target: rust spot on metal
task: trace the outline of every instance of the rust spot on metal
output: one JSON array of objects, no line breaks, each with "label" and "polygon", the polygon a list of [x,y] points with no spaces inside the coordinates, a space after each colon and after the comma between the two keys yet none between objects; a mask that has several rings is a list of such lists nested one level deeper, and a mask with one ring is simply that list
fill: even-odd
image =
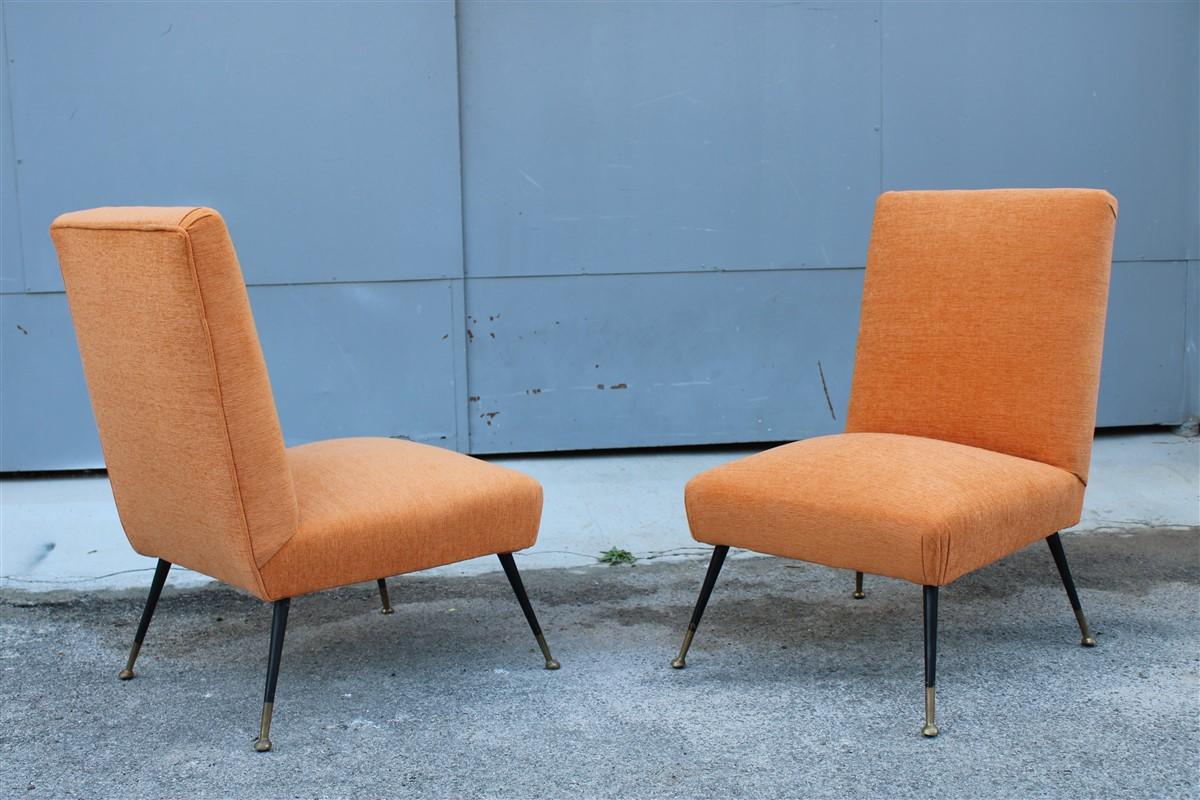
[{"label": "rust spot on metal", "polygon": [[609,388],[613,390],[623,390],[628,388],[627,383],[620,383],[609,386]]},{"label": "rust spot on metal", "polygon": [[535,395],[542,393],[542,388],[532,388],[527,390],[526,389],[526,394]]},{"label": "rust spot on metal", "polygon": [[494,332],[489,332],[489,337],[493,339],[495,339],[496,338]]},{"label": "rust spot on metal", "polygon": [[22,326],[18,324],[17,323],[16,328],[24,335],[28,335],[29,331]]},{"label": "rust spot on metal", "polygon": [[599,390],[604,390],[605,388],[604,384],[597,384],[596,387]]},{"label": "rust spot on metal", "polygon": [[477,402],[480,400],[480,396],[469,396],[468,399],[469,402]]},{"label": "rust spot on metal", "polygon": [[469,340],[473,341],[474,337],[472,330],[468,328],[466,331]]},{"label": "rust spot on metal", "polygon": [[492,424],[492,420],[501,412],[495,411],[497,412],[487,412],[480,415],[480,417],[486,419],[486,425],[490,427]]}]

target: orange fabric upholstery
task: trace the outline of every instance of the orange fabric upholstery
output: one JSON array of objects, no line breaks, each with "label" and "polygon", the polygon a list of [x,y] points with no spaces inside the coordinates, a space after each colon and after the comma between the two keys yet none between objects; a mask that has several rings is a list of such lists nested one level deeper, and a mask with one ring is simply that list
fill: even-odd
[{"label": "orange fabric upholstery", "polygon": [[1110,194],[1092,189],[888,192],[879,198],[867,264],[860,329],[846,434],[790,444],[699,475],[687,486],[685,499],[693,536],[700,540],[939,586],[1078,521],[1090,459],[1117,204]]},{"label": "orange fabric upholstery", "polygon": [[110,478],[124,529],[137,552],[167,559],[261,595],[264,590],[257,570],[295,533],[298,513],[269,382],[236,256],[222,220],[214,210],[199,208],[111,208],[65,214],[51,225]]},{"label": "orange fabric upholstery", "polygon": [[902,433],[952,441],[1040,461],[1072,472],[1086,483],[1094,426],[1117,200],[1103,190],[1050,190],[931,191],[886,193],[879,198],[868,258],[847,431]]},{"label": "orange fabric upholstery", "polygon": [[695,477],[686,488],[686,508],[693,535],[700,542],[738,546],[759,552],[909,580],[924,585],[942,585],[1078,521],[1084,488],[1072,474],[1049,465],[968,446],[919,437],[891,434],[854,433],[814,438],[781,446],[719,467]]},{"label": "orange fabric upholstery", "polygon": [[270,598],[287,597],[330,587],[409,572],[489,554],[521,550],[535,543],[541,514],[542,491],[539,483],[526,475],[437,447],[390,439],[362,438],[319,442],[288,449],[288,456],[299,502],[299,530],[261,570]]},{"label": "orange fabric upholstery", "polygon": [[266,370],[234,248],[219,214],[205,208],[109,208],[63,214],[52,227],[108,471],[123,526],[135,550],[209,575],[270,600],[530,546],[536,538],[541,509],[541,488],[532,478],[455,453],[388,439],[335,440],[285,450]]}]

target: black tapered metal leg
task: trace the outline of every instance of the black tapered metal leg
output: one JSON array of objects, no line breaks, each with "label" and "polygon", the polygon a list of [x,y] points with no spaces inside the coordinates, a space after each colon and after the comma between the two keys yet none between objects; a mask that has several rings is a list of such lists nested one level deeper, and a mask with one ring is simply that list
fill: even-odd
[{"label": "black tapered metal leg", "polygon": [[552,655],[528,597],[514,559],[512,553],[500,553],[498,557],[530,627],[545,659],[545,669],[550,670],[556,670],[560,668],[560,664]]},{"label": "black tapered metal leg", "polygon": [[852,597],[857,600],[864,599],[865,595],[863,589],[863,583],[864,573],[860,571],[856,571],[855,576],[855,590]]},{"label": "black tapered metal leg", "polygon": [[708,568],[706,575],[682,644],[678,656],[671,662],[671,666],[676,669],[682,669],[686,667],[686,657],[696,631],[701,620],[716,581],[729,550],[729,546],[720,545],[715,547]]},{"label": "black tapered metal leg", "polygon": [[1069,601],[1076,618],[1081,634],[1081,645],[1085,647],[1093,647],[1097,644],[1091,632],[1084,614],[1068,564],[1059,534],[1056,532],[1046,539],[1068,596]]},{"label": "black tapered metal leg", "polygon": [[254,749],[259,752],[266,752],[272,749],[270,732],[275,694],[290,604],[290,599],[286,598],[274,602],[267,675],[264,696],[259,735],[254,744]]},{"label": "black tapered metal leg", "polygon": [[159,558],[156,568],[149,594],[143,611],[125,668],[120,672],[118,677],[122,680],[128,680],[134,677],[134,666],[144,640],[172,563]]},{"label": "black tapered metal leg", "polygon": [[925,585],[923,589],[924,655],[925,665],[925,722],[921,732],[925,737],[936,737],[939,732],[935,722],[936,712],[936,667],[938,586]]},{"label": "black tapered metal leg", "polygon": [[385,578],[379,578],[377,583],[381,601],[381,614],[388,615],[395,613],[391,603],[387,583]]}]

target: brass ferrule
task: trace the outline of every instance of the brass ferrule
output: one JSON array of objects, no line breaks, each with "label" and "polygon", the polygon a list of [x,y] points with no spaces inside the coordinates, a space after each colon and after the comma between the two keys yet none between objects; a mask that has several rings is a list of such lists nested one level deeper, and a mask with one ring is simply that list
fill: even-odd
[{"label": "brass ferrule", "polygon": [[133,669],[141,647],[141,642],[134,641],[126,666],[119,674],[120,680],[128,680],[134,677]]},{"label": "brass ferrule", "polygon": [[686,656],[692,642],[695,632],[695,628],[689,625],[679,652],[677,658],[672,661],[672,667],[676,669],[682,669],[686,667]]},{"label": "brass ferrule", "polygon": [[936,691],[934,686],[927,686],[925,689],[925,722],[921,732],[926,737],[934,737],[938,735],[939,730],[935,723],[936,705]]},{"label": "brass ferrule", "polygon": [[548,670],[555,670],[560,668],[560,663],[554,659],[542,632],[539,631],[535,637],[545,659],[545,668]]},{"label": "brass ferrule", "polygon": [[260,724],[260,732],[258,737],[254,744],[254,749],[259,752],[266,752],[272,750],[272,744],[269,737],[270,731],[273,708],[273,703],[267,702],[263,706]]},{"label": "brass ferrule", "polygon": [[389,615],[394,613],[390,600],[390,596],[385,579],[378,579],[377,584],[382,606],[380,614]]},{"label": "brass ferrule", "polygon": [[1074,611],[1081,633],[1081,645],[1085,647],[1092,647],[1096,646],[1096,641],[1091,632],[1085,616],[1081,608]]}]

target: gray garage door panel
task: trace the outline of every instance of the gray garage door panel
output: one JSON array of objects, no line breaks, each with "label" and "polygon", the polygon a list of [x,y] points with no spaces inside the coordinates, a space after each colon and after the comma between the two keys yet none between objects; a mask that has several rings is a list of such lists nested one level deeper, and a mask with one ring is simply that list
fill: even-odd
[{"label": "gray garage door panel", "polygon": [[[455,371],[455,349],[463,347],[453,317],[455,287],[449,280],[392,284],[254,287],[249,291],[287,444],[344,436],[397,436],[450,448],[459,446],[457,412],[465,391]],[[0,414],[0,471],[97,468],[104,466],[64,294],[0,295]]]},{"label": "gray garage door panel", "polygon": [[19,231],[19,213],[16,188],[15,159],[12,138],[12,123],[9,96],[8,58],[3,14],[0,12],[0,293],[24,291],[24,278]]},{"label": "gray garage door panel", "polygon": [[1196,2],[942,3],[884,3],[883,80],[883,181],[885,189],[1014,186],[1093,186],[1111,190],[1121,203],[1115,257],[1119,260],[1196,258],[1200,225],[1197,191],[1198,9]]},{"label": "gray garage door panel", "polygon": [[1199,110],[1200,6],[1194,2],[1014,3],[768,2],[460,2],[424,3],[45,3],[4,0],[0,10],[0,236],[0,471],[100,467],[100,453],[47,227],[61,210],[101,204],[209,204],[223,211],[243,259],[275,390],[288,443],[346,435],[393,435],[483,453],[792,439],[843,429],[873,200],[880,188],[1094,185],[1112,189],[1122,205],[1098,422],[1103,426],[1170,423],[1200,412],[1200,273]]},{"label": "gray garage door panel", "polygon": [[103,465],[103,461],[65,296],[61,294],[0,294],[0,467],[0,471],[95,468]]},{"label": "gray garage door panel", "polygon": [[[480,453],[793,439],[843,430],[858,315],[844,313],[860,303],[861,270],[794,271],[477,280],[469,284],[471,450]],[[1181,420],[1184,389],[1185,262],[1115,264],[1098,422],[1103,426],[1169,423]],[[822,372],[834,413],[825,401]]]},{"label": "gray garage door panel", "polygon": [[841,430],[848,393],[863,271],[848,269],[474,280],[468,290],[470,340],[468,351],[472,391],[470,406],[472,450],[481,453],[793,439]]},{"label": "gray garage door panel", "polygon": [[1185,391],[1184,418],[1200,418],[1200,260],[1191,260],[1187,266],[1187,330],[1184,354],[1185,358]]},{"label": "gray garage door panel", "polygon": [[1097,423],[1100,427],[1181,422],[1188,412],[1185,408],[1186,376],[1185,353],[1187,314],[1187,262],[1116,263],[1113,268]]},{"label": "gray garage door panel", "polygon": [[673,271],[801,266],[862,266],[873,201],[879,189],[879,32],[877,3],[515,3],[465,2],[460,7],[467,273],[472,276]]},{"label": "gray garage door panel", "polygon": [[250,294],[286,441],[290,445],[318,439],[351,436],[396,436],[452,448],[458,447],[456,407],[464,401],[465,389],[456,376],[454,350],[462,347],[460,323],[454,323],[454,284],[446,280],[386,284],[253,287]]},{"label": "gray garage door panel", "polygon": [[46,227],[62,211],[100,205],[210,205],[223,212],[234,232],[250,283],[290,283],[460,276],[461,255],[454,5],[447,0],[429,3],[4,3],[8,35],[26,281],[32,291],[62,289]]}]

